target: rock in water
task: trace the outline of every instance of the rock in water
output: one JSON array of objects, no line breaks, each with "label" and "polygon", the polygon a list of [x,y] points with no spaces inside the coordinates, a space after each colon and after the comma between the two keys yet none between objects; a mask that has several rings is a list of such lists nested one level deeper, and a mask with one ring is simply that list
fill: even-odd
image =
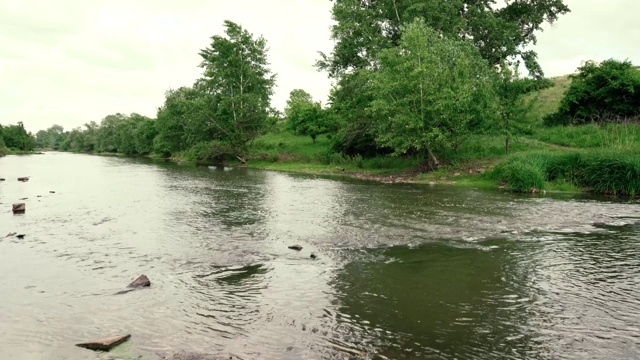
[{"label": "rock in water", "polygon": [[26,204],[24,203],[14,203],[12,206],[12,210],[14,214],[19,213],[24,213],[26,210]]},{"label": "rock in water", "polygon": [[18,233],[14,232],[12,232],[8,233],[5,237],[11,237],[16,235]]},{"label": "rock in water", "polygon": [[313,252],[310,256],[311,259],[316,259],[317,257],[318,256],[314,253]]},{"label": "rock in water", "polygon": [[302,250],[303,247],[301,245],[295,244],[297,245],[292,245],[288,246],[288,248],[294,250],[298,251]]},{"label": "rock in water", "polygon": [[29,181],[29,177],[20,177],[19,176],[18,181],[24,182]]},{"label": "rock in water", "polygon": [[108,351],[114,347],[128,340],[132,336],[129,334],[122,336],[114,336],[100,339],[84,343],[75,344],[76,346],[92,350]]},{"label": "rock in water", "polygon": [[127,286],[130,288],[149,287],[151,283],[150,282],[150,281],[146,275],[141,275],[131,283]]},{"label": "rock in water", "polygon": [[25,236],[25,234],[17,234],[16,237],[20,239],[23,239]]},{"label": "rock in water", "polygon": [[49,193],[53,193],[52,194],[56,192],[54,191],[49,191]]},{"label": "rock in water", "polygon": [[0,181],[5,181],[5,178],[0,178]]}]

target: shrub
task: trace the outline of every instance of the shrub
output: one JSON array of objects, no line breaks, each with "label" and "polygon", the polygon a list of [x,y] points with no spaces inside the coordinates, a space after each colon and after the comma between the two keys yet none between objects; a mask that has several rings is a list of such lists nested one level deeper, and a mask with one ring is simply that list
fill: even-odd
[{"label": "shrub", "polygon": [[561,102],[557,112],[546,117],[544,121],[546,125],[558,125],[581,124],[592,122],[606,122],[626,120],[640,116],[640,72],[628,61],[619,61],[611,59],[601,62],[600,64],[590,61],[578,68],[578,73],[570,76],[572,81]]},{"label": "shrub", "polygon": [[587,188],[594,192],[599,193],[626,195],[632,195],[640,194],[640,158],[635,151],[626,151],[590,150],[592,151],[569,152],[536,152],[512,155],[496,166],[488,176],[508,186],[509,190],[527,192],[533,188],[543,189],[546,181],[556,181],[563,180],[579,187]]}]

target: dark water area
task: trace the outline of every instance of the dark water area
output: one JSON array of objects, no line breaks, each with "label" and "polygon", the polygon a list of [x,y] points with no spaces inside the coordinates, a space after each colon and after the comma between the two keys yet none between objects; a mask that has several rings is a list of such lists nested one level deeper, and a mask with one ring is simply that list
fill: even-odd
[{"label": "dark water area", "polygon": [[[194,167],[159,161],[58,153],[0,158],[0,225],[0,359],[161,359],[180,352],[227,359],[421,359],[640,359],[640,201],[570,195],[518,195],[486,190],[408,185],[392,185],[236,168]],[[131,340],[108,353],[94,353],[73,344],[102,336],[131,333]],[[120,295],[113,295],[142,273],[150,277],[152,287]],[[25,215],[12,215],[11,204],[27,197]],[[11,232],[25,233],[24,239],[3,236]],[[286,248],[293,243],[304,246],[300,252]],[[29,183],[17,182],[18,176],[31,176]]]}]

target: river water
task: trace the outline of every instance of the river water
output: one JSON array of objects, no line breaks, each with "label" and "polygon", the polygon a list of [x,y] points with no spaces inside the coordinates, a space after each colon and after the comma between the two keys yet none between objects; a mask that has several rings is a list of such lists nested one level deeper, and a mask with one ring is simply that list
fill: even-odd
[{"label": "river water", "polygon": [[[517,195],[495,191],[409,185],[391,185],[237,168],[190,167],[168,162],[59,153],[0,158],[0,196],[0,236],[13,231],[26,234],[25,238],[0,237],[0,359],[160,359],[178,354],[200,354],[209,359],[640,359],[640,202],[635,200],[549,195]],[[130,332],[131,340],[106,354],[74,347],[75,343],[99,337]],[[150,277],[153,286],[121,295],[113,295],[142,273]],[[27,197],[25,215],[12,215],[11,204]],[[299,252],[286,248],[293,243],[304,246]],[[18,176],[32,176],[28,183],[17,182]]]}]

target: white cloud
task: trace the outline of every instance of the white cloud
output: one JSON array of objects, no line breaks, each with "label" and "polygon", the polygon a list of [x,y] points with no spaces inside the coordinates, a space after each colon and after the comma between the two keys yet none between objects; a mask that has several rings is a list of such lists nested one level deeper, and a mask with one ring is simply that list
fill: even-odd
[{"label": "white cloud", "polygon": [[[57,123],[69,129],[116,112],[136,112],[151,116],[162,103],[167,89],[191,84],[200,75],[198,51],[209,44],[211,35],[222,33],[222,22],[227,19],[239,23],[256,35],[263,35],[268,41],[271,67],[277,74],[277,88],[273,100],[274,106],[282,108],[290,91],[295,88],[304,88],[318,100],[325,101],[330,87],[326,74],[318,72],[313,66],[318,57],[318,51],[331,51],[329,34],[331,2],[326,0],[273,0],[267,1],[245,0],[228,1],[212,0],[139,0],[135,1],[115,0],[0,0],[0,123],[23,121],[30,131],[36,131]],[[539,35],[537,49],[544,70],[550,77],[571,72],[585,59],[627,58],[640,64],[640,50],[634,42],[640,37],[640,29],[634,18],[640,11],[640,3],[635,0],[566,0],[573,12],[560,18],[558,23]]]}]

